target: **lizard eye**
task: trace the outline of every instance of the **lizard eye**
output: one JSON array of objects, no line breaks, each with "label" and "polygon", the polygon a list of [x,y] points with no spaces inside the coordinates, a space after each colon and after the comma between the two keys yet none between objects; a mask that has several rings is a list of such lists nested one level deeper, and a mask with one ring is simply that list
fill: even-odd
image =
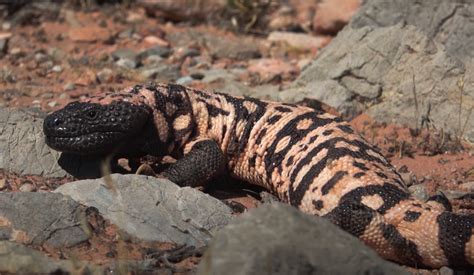
[{"label": "lizard eye", "polygon": [[91,119],[93,119],[97,118],[98,112],[94,110],[91,110],[87,112],[87,117]]}]

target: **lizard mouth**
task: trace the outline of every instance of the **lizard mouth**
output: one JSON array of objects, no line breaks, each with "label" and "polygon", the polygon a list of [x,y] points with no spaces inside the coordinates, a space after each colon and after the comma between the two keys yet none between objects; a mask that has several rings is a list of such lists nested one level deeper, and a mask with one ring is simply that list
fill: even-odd
[{"label": "lizard mouth", "polygon": [[102,132],[95,132],[78,135],[59,136],[61,135],[46,135],[45,138],[46,144],[50,147],[58,151],[83,155],[99,155],[108,153],[113,151],[114,149],[122,144],[125,137],[126,137],[126,133],[118,131],[106,131]]}]

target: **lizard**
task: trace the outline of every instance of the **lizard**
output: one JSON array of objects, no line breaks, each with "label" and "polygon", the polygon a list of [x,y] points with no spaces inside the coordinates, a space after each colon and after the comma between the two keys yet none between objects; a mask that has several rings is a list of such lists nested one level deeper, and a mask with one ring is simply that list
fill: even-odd
[{"label": "lizard", "polygon": [[461,215],[452,212],[451,204],[444,196],[436,195],[424,202],[411,197],[401,176],[385,157],[351,128],[349,123],[324,111],[296,105],[228,95],[224,93],[212,93],[175,84],[148,83],[117,91],[98,94],[69,104],[45,117],[43,128],[47,145],[56,150],[79,155],[112,155],[123,157],[137,157],[147,155],[158,157],[171,156],[178,159],[160,174],[181,186],[201,187],[219,175],[227,172],[233,177],[268,189],[281,200],[308,214],[325,217],[346,231],[356,236],[385,259],[412,266],[437,268],[447,265],[457,267],[473,266],[474,262],[474,215]]}]

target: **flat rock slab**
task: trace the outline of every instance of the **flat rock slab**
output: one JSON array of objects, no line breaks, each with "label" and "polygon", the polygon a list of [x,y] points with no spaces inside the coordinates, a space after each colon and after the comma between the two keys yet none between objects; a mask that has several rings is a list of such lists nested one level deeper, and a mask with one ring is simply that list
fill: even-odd
[{"label": "flat rock slab", "polygon": [[85,205],[96,207],[103,216],[128,234],[145,241],[155,241],[175,243],[179,245],[190,245],[198,247],[206,245],[216,231],[228,223],[231,219],[231,209],[215,198],[189,187],[181,188],[168,180],[145,176],[112,174],[109,181],[105,178],[93,180],[83,180],[69,183],[57,188],[55,192],[70,196],[75,200]]},{"label": "flat rock slab", "polygon": [[[474,65],[469,58],[461,60],[447,52],[445,47],[429,38],[427,34],[413,25],[397,25],[377,28],[370,26],[354,29],[347,26],[299,76],[292,88],[279,94],[282,101],[298,101],[305,97],[320,100],[334,107],[348,118],[352,118],[362,112],[366,112],[375,119],[391,123],[406,124],[413,128],[419,128],[423,117],[428,117],[435,127],[454,134],[464,133],[464,137],[474,142],[474,122],[471,112],[474,107],[474,79],[473,75]],[[460,88],[460,82],[464,83],[463,89]],[[463,100],[460,104],[461,90]]]},{"label": "flat rock slab", "polygon": [[356,238],[340,229],[325,219],[307,215],[287,205],[276,203],[264,205],[249,211],[233,221],[216,235],[202,259],[198,268],[198,274],[410,274],[403,268],[382,259],[373,251]]},{"label": "flat rock slab", "polygon": [[85,241],[89,238],[87,233],[84,230],[87,226],[85,218],[85,214],[81,205],[70,198],[60,194],[46,193],[19,192],[17,193],[0,193],[0,240],[10,240],[27,244],[39,245],[46,244],[56,247],[66,247],[75,245]]},{"label": "flat rock slab", "polygon": [[68,261],[64,260],[58,261],[48,258],[45,254],[22,245],[7,241],[0,241],[0,272],[7,272],[11,274],[65,274],[69,273],[92,274],[103,274],[104,271],[98,267],[86,264],[76,261]]},{"label": "flat rock slab", "polygon": [[379,27],[383,27],[395,25],[401,22],[415,26],[428,35],[428,37],[444,45],[448,52],[455,55],[460,58],[470,57],[474,58],[474,35],[472,31],[474,28],[474,2],[470,0],[458,0],[454,1],[438,0],[423,1],[403,0],[366,0],[360,9],[352,19],[350,25],[353,28],[361,28],[366,26]]}]

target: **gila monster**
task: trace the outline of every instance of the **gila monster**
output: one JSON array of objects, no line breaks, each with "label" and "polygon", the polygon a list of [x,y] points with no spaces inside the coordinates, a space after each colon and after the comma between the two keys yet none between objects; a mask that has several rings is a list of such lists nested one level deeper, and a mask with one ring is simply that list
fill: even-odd
[{"label": "gila monster", "polygon": [[221,93],[210,93],[173,84],[149,83],[117,92],[109,92],[72,103],[46,117],[44,123],[45,142],[55,150],[82,155],[114,155],[122,157],[135,157],[150,155],[158,157],[171,156],[179,160],[161,174],[181,186],[201,186],[217,175],[227,172],[233,177],[267,188],[282,200],[309,214],[323,216],[360,239],[386,259],[413,266],[439,267],[444,265],[457,266],[472,266],[474,262],[474,216],[453,214],[449,201],[444,196],[435,196],[424,202],[411,197],[402,179],[387,159],[353,130],[348,123],[333,115],[306,107],[260,100],[248,97],[236,97]]}]

